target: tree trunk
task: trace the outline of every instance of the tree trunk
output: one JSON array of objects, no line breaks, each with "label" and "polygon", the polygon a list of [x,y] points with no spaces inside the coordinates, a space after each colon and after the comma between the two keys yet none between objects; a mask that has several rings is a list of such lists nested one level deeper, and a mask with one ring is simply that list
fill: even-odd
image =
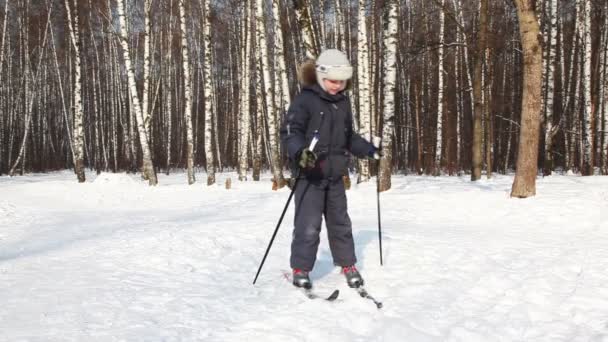
[{"label": "tree trunk", "polygon": [[264,17],[264,11],[263,0],[257,0],[256,13],[256,26],[258,47],[257,45],[258,53],[255,55],[261,59],[262,67],[262,73],[264,88],[264,99],[266,106],[266,115],[268,127],[268,138],[267,142],[270,146],[270,163],[274,178],[273,179],[274,184],[273,188],[277,189],[282,188],[285,184],[282,172],[282,166],[280,161],[278,141],[278,134],[276,115],[274,108],[272,96],[273,92],[272,86],[273,82],[270,76],[268,49]]},{"label": "tree trunk", "polygon": [[514,0],[517,9],[520,34],[523,51],[523,65],[524,73],[520,139],[516,174],[512,188],[511,197],[525,198],[536,195],[536,180],[538,165],[538,150],[540,122],[542,80],[542,47],[540,39],[540,27],[534,9],[533,0]]},{"label": "tree trunk", "polygon": [[249,158],[248,148],[250,133],[250,96],[251,64],[252,38],[251,22],[253,21],[251,17],[251,2],[248,0],[245,3],[245,19],[243,20],[242,35],[243,39],[241,53],[242,57],[240,79],[244,80],[241,86],[241,110],[240,114],[238,138],[239,142],[238,151],[238,163],[239,181],[247,181],[248,162]]},{"label": "tree trunk", "polygon": [[547,176],[551,174],[554,167],[553,162],[553,138],[555,135],[555,129],[553,124],[554,112],[554,81],[556,58],[557,30],[557,0],[549,0],[548,4],[549,8],[549,22],[547,30],[547,45],[548,51],[547,55],[546,80],[546,90],[545,113],[545,154],[543,171],[543,175]]},{"label": "tree trunk", "polygon": [[71,42],[74,48],[75,57],[74,76],[75,79],[73,92],[74,96],[74,124],[73,128],[74,164],[74,170],[77,176],[78,182],[82,183],[85,182],[84,157],[84,129],[83,125],[84,115],[82,101],[82,88],[81,65],[81,56],[80,49],[78,16],[77,5],[76,1],[74,8],[74,19],[72,19],[69,0],[66,0],[65,3]]},{"label": "tree trunk", "polygon": [[[440,27],[439,32],[438,63],[438,86],[437,109],[436,142],[434,166],[434,170],[433,174],[437,176],[441,174],[442,168],[443,133],[444,111],[444,66],[443,68],[444,60],[444,40],[445,18],[444,10],[439,11],[440,16],[439,23]],[[443,8],[446,0],[440,0],[440,6]]]},{"label": "tree trunk", "polygon": [[143,169],[144,177],[148,180],[150,185],[155,185],[158,183],[156,173],[152,162],[148,136],[144,126],[144,120],[141,106],[137,91],[134,69],[131,62],[129,45],[128,41],[128,37],[124,7],[124,0],[117,0],[117,9],[119,18],[118,23],[120,34],[120,40],[123,51],[123,55],[128,77],[129,91],[133,110],[135,114],[136,125],[138,130],[143,157]]},{"label": "tree trunk", "polygon": [[488,0],[481,0],[478,43],[475,61],[473,86],[474,108],[473,131],[472,158],[472,165],[471,180],[475,181],[481,178],[483,163],[483,132],[482,128],[483,106],[482,71],[483,73],[484,58],[486,46],[488,19]]},{"label": "tree trunk", "polygon": [[379,171],[379,191],[385,191],[391,189],[392,159],[392,142],[394,129],[395,96],[397,72],[396,68],[397,64],[396,56],[397,48],[398,20],[398,7],[397,0],[387,0],[388,14],[388,22],[386,34],[384,40],[384,56],[383,60],[384,64],[384,94],[383,115],[382,146],[384,153],[384,157],[380,160]]},{"label": "tree trunk", "polygon": [[181,43],[182,57],[182,62],[184,77],[184,90],[185,102],[184,115],[183,115],[186,127],[186,139],[187,149],[186,153],[187,165],[187,174],[188,184],[191,185],[195,183],[194,162],[194,142],[193,135],[192,108],[193,100],[191,86],[191,71],[189,58],[190,54],[189,45],[187,39],[185,0],[180,0],[179,3]]},{"label": "tree trunk", "polygon": [[[366,15],[367,0],[359,0],[357,48],[357,73],[358,95],[358,106],[359,134],[371,142],[371,117],[372,113],[371,109],[370,74],[370,67],[367,32]],[[369,160],[359,159],[359,170],[358,183],[368,181],[370,177]]]},{"label": "tree trunk", "polygon": [[213,132],[213,112],[214,106],[213,87],[212,56],[211,31],[211,12],[209,2],[211,0],[203,0],[205,21],[203,25],[204,45],[204,101],[205,105],[203,110],[205,114],[205,149],[207,176],[207,186],[211,185],[215,183],[215,163],[213,151],[213,140],[212,136]]},{"label": "tree trunk", "polygon": [[583,27],[584,61],[583,59],[584,70],[583,74],[584,100],[583,134],[581,138],[583,139],[583,147],[582,175],[594,175],[595,153],[592,148],[595,134],[593,129],[594,113],[594,107],[592,95],[592,81],[591,77],[592,67],[592,55],[591,16],[591,0],[581,0],[583,8],[579,7],[582,16],[584,16]]}]

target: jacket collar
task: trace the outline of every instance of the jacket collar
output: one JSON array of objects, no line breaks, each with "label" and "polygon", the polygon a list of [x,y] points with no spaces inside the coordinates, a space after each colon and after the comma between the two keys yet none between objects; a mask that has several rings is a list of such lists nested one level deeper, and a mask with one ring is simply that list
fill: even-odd
[{"label": "jacket collar", "polygon": [[346,98],[346,96],[343,91],[335,95],[332,95],[327,92],[323,89],[321,87],[318,83],[314,83],[316,84],[304,86],[303,89],[304,90],[312,91],[313,92],[323,99],[329,102],[334,103],[340,102]]}]

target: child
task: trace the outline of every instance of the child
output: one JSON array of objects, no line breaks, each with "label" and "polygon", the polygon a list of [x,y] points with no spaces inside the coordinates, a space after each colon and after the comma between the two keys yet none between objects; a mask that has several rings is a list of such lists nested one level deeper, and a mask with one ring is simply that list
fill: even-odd
[{"label": "child", "polygon": [[356,287],[363,285],[364,281],[355,266],[356,261],[351,221],[347,212],[347,202],[343,179],[347,172],[350,153],[359,158],[369,158],[380,159],[381,153],[379,149],[353,131],[353,121],[350,101],[344,93],[350,84],[353,69],[345,54],[338,50],[330,49],[321,53],[316,62],[307,62],[302,66],[300,75],[303,86],[301,93],[296,96],[291,104],[281,131],[281,139],[287,150],[290,158],[300,169],[296,173],[299,177],[294,196],[296,205],[290,263],[293,273],[293,284],[298,287],[311,288],[312,284],[308,275],[315,263],[323,215],[325,218],[330,248],[335,264],[341,267],[349,286]]}]

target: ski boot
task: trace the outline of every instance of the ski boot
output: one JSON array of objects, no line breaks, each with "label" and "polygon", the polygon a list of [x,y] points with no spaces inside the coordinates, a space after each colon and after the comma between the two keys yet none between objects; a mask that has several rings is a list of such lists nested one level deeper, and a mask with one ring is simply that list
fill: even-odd
[{"label": "ski boot", "polygon": [[360,274],[354,265],[349,266],[343,267],[342,271],[346,278],[347,283],[349,287],[353,288],[357,288],[363,285],[364,285],[364,281]]},{"label": "ski boot", "polygon": [[293,269],[293,285],[297,287],[308,289],[312,289],[312,284],[309,277],[308,272],[301,269],[297,268]]}]

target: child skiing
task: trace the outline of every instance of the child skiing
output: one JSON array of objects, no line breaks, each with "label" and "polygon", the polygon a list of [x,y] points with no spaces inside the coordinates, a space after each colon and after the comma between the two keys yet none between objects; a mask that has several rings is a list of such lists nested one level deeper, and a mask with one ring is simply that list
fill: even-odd
[{"label": "child skiing", "polygon": [[362,158],[380,159],[381,154],[380,149],[354,132],[350,100],[344,93],[350,85],[353,69],[346,55],[338,50],[330,49],[322,52],[315,62],[308,61],[301,67],[300,76],[303,87],[301,93],[296,96],[290,106],[281,130],[281,138],[291,159],[299,170],[295,172],[299,177],[294,196],[296,205],[290,263],[293,273],[293,284],[298,287],[311,288],[312,284],[309,275],[315,263],[323,216],[325,219],[330,248],[335,265],[340,266],[349,286],[355,288],[363,285],[364,281],[357,269],[351,221],[347,211],[347,200],[343,180],[348,171],[349,154]]}]

